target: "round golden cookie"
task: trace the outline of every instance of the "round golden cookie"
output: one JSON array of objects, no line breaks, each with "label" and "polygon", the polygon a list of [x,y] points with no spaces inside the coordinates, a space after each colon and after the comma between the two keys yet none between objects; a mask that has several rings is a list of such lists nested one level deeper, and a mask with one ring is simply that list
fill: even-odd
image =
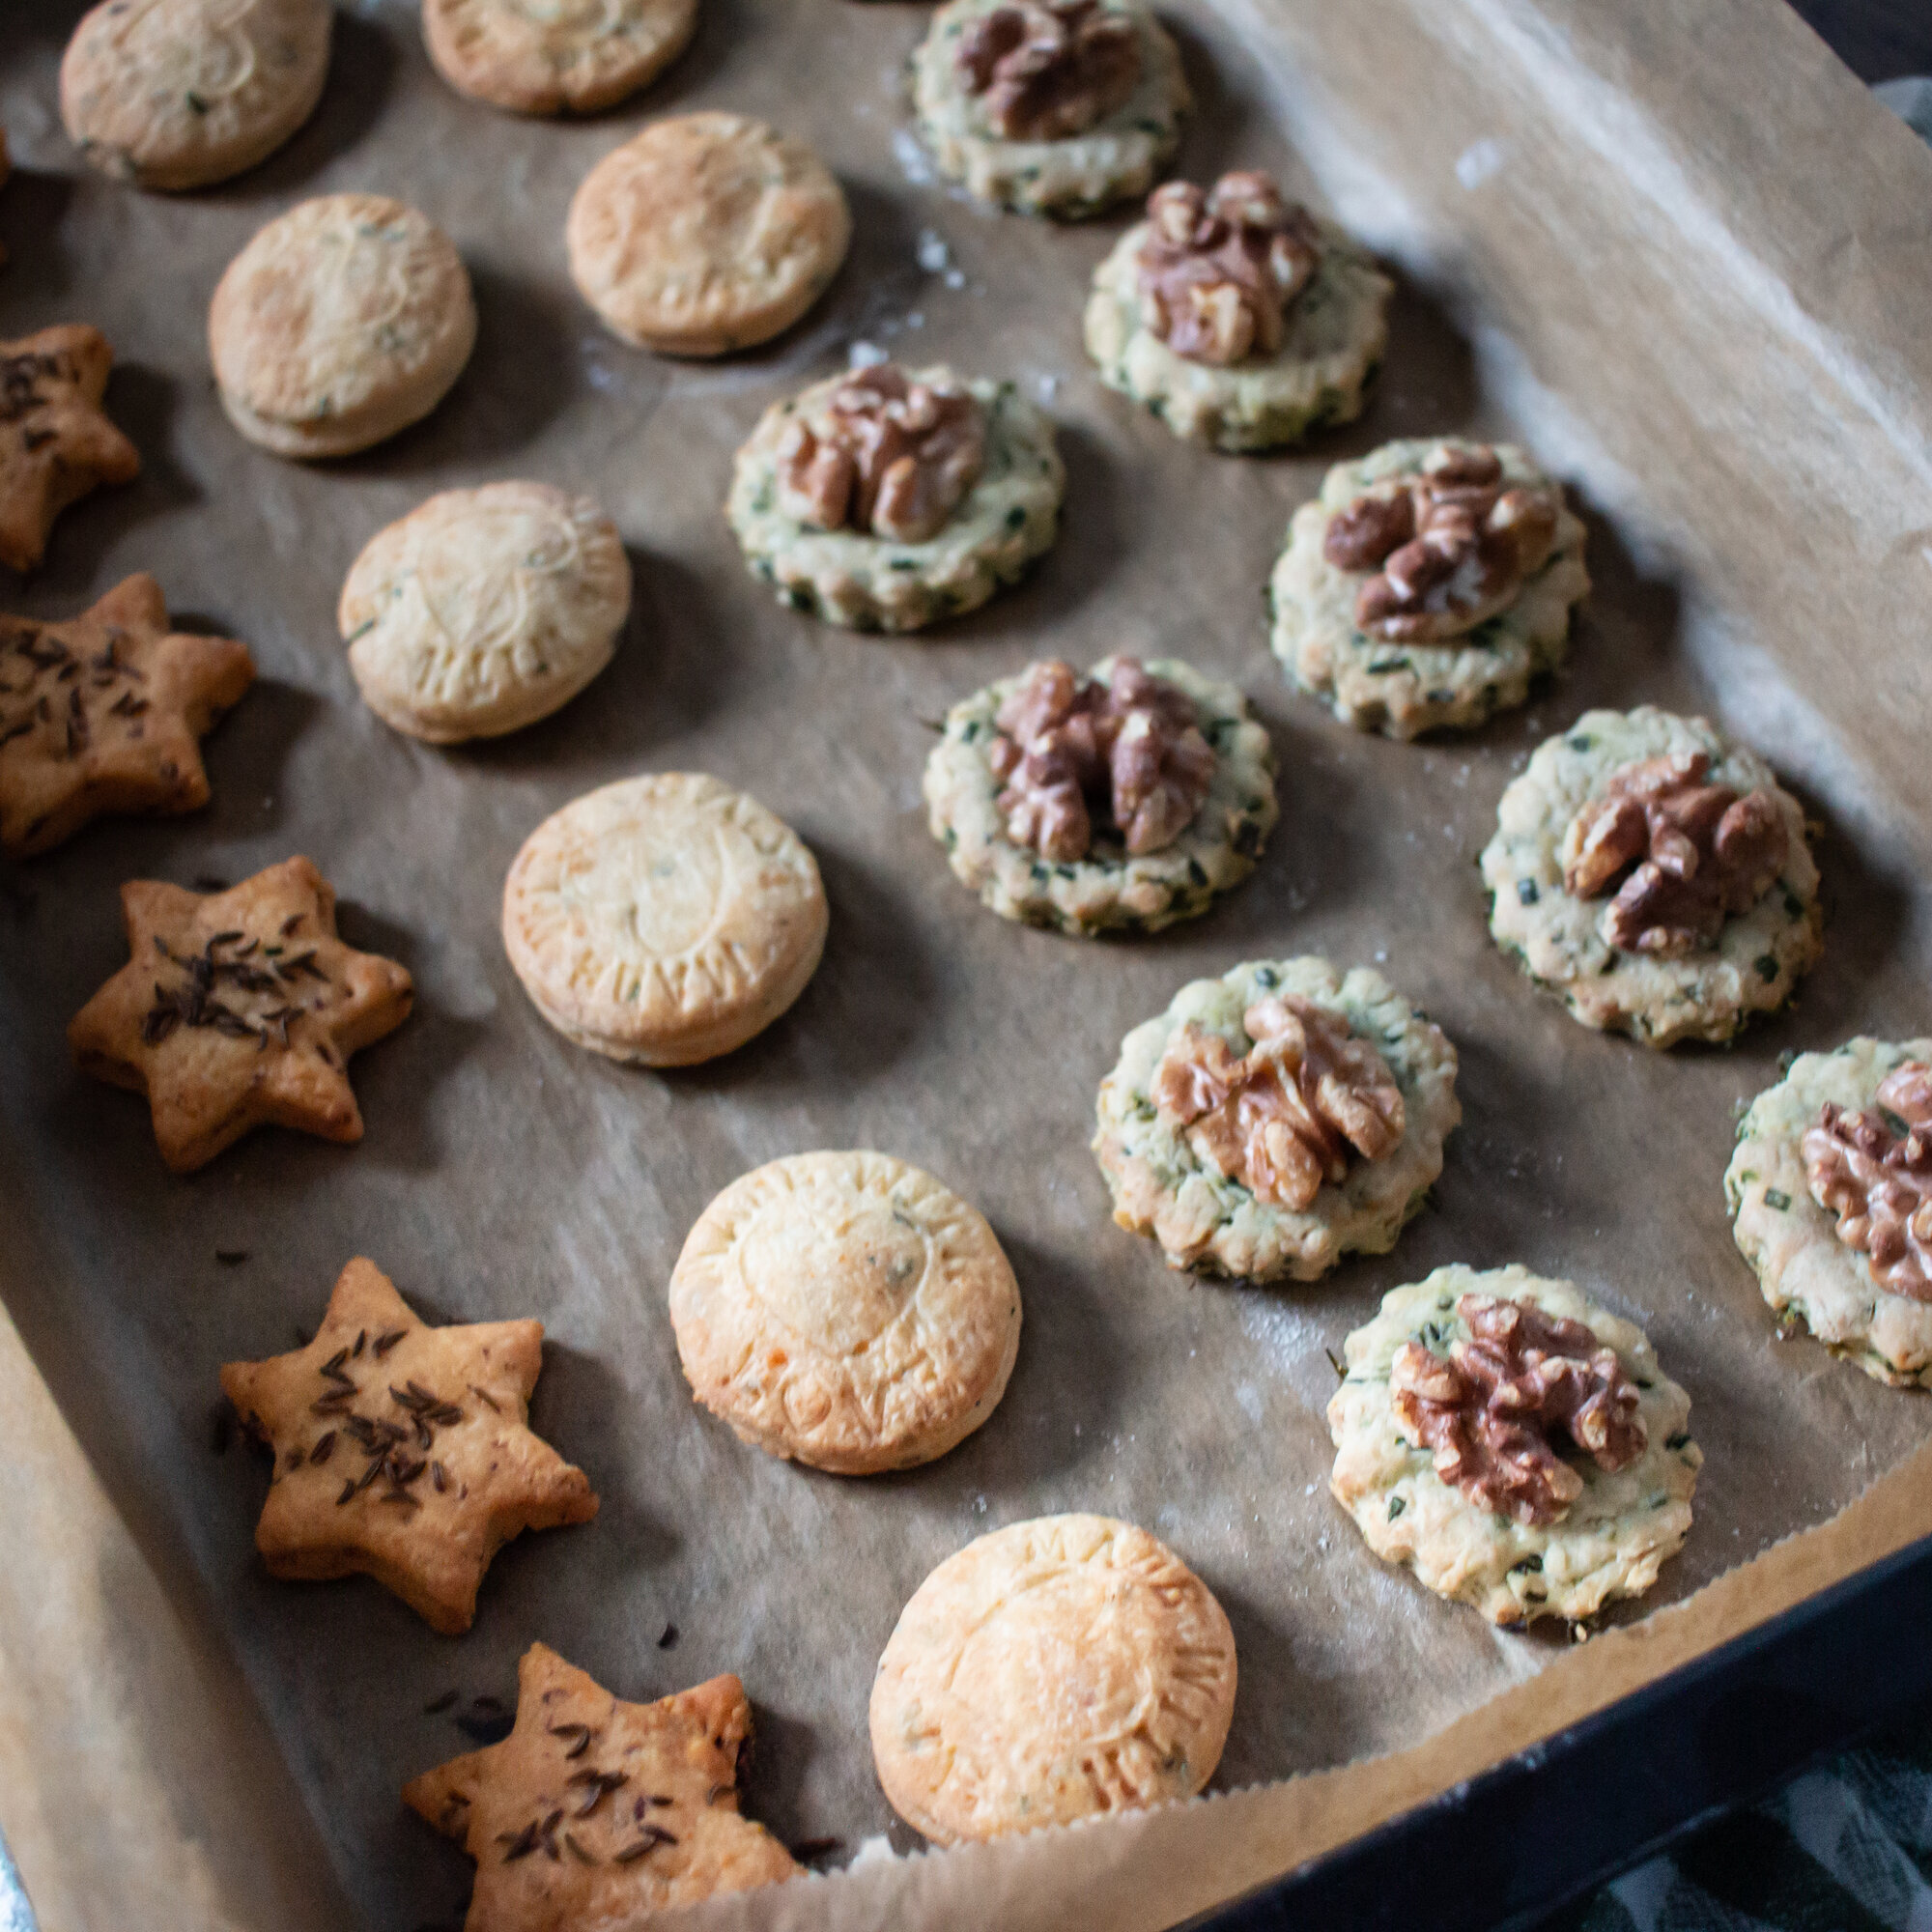
[{"label": "round golden cookie", "polygon": [[458,378],[473,346],[477,325],[469,279],[454,244],[424,214],[387,196],[347,192],[304,201],[262,228],[228,267],[216,287],[209,315],[210,347],[221,403],[244,437],[279,454],[299,457],[339,457],[371,446],[430,413]]},{"label": "round golden cookie", "polygon": [[426,47],[439,72],[457,91],[500,107],[527,114],[588,113],[611,106],[647,83],[688,45],[696,18],[696,0],[423,0],[422,24]]},{"label": "round golden cookie", "polygon": [[909,1467],[943,1456],[988,1418],[1007,1385],[1017,1352],[1022,1311],[1014,1274],[985,1217],[931,1176],[888,1154],[855,1151],[807,1153],[774,1161],[740,1178],[714,1200],[692,1229],[670,1278],[669,1308],[681,1361],[696,1400],[728,1423],[742,1439],[778,1456],[847,1475]]},{"label": "round golden cookie", "polygon": [[617,528],[595,501],[538,482],[512,481],[440,493],[373,537],[350,570],[341,593],[337,621],[364,702],[393,727],[429,742],[449,743],[513,731],[560,708],[610,663],[630,607],[631,572]]},{"label": "round golden cookie", "polygon": [[111,176],[157,190],[188,189],[226,180],[265,159],[306,122],[320,99],[327,74],[333,12],[331,0],[105,0],[82,17],[68,43],[60,72],[61,110],[67,130],[89,163]]},{"label": "round golden cookie", "polygon": [[696,1065],[740,1046],[783,1012],[803,991],[822,955],[829,916],[816,863],[795,833],[753,798],[706,775],[660,774],[616,781],[577,799],[540,825],[516,856],[506,880],[501,925],[510,962],[542,1016],[569,1039],[617,1060],[655,1065]]},{"label": "round golden cookie", "polygon": [[612,331],[632,343],[671,354],[709,356],[752,346],[777,335],[805,314],[837,272],[850,242],[851,218],[843,192],[830,172],[807,147],[756,120],[723,112],[702,112],[657,122],[604,158],[582,183],[570,206],[566,232],[571,272],[580,291]]},{"label": "round golden cookie", "polygon": [[937,1567],[909,1601],[880,1661],[870,1700],[869,1728],[877,1775],[890,1804],[908,1823],[940,1844],[992,1838],[1099,1814],[1192,1797],[1211,1776],[1226,1742],[1237,1684],[1235,1640],[1224,1611],[1201,1580],[1163,1544],[1131,1524],[1094,1515],[1064,1515],[1016,1523],[977,1540]]}]

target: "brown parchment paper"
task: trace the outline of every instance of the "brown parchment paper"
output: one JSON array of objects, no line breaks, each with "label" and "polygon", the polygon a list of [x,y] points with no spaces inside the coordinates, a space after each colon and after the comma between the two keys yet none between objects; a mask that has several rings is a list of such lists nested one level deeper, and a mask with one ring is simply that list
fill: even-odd
[{"label": "brown parchment paper", "polygon": [[[696,45],[639,103],[575,126],[502,118],[441,88],[398,0],[342,11],[335,69],[317,122],[251,176],[188,199],[138,196],[86,174],[59,132],[54,67],[78,7],[36,4],[0,16],[0,109],[20,171],[0,197],[0,334],[91,319],[120,353],[109,404],[143,447],[144,478],[66,517],[46,569],[4,607],[59,615],[149,567],[185,617],[249,639],[263,679],[209,745],[215,804],[195,820],[101,825],[11,880],[0,923],[6,1306],[31,1362],[0,1348],[5,1418],[43,1446],[17,1462],[0,1525],[50,1585],[0,1593],[2,1679],[0,1701],[0,1812],[32,1888],[85,1924],[126,1922],[135,1869],[191,1872],[142,1922],[406,1926],[455,1914],[467,1864],[399,1809],[400,1783],[468,1743],[430,1699],[512,1692],[516,1655],[539,1636],[634,1698],[737,1669],[759,1709],[748,1807],[784,1836],[911,1841],[877,1795],[864,1735],[871,1668],[906,1595],[953,1548],[1002,1521],[1070,1507],[1126,1515],[1174,1542],[1227,1605],[1241,1652],[1239,1703],[1213,1801],[965,1856],[907,1858],[709,1910],[721,1924],[1161,1923],[1330,1844],[1932,1523],[1922,1461],[1866,1507],[1697,1597],[1740,1562],[1833,1517],[1926,1440],[1928,1408],[1774,1332],[1721,1210],[1733,1107],[1774,1077],[1779,1052],[1927,1026],[1924,598],[1932,582],[1931,161],[1774,0],[1711,0],[1691,17],[1633,5],[1191,0],[1173,9],[1201,101],[1188,171],[1260,160],[1358,226],[1405,273],[1382,388],[1365,421],[1295,458],[1239,462],[1187,449],[1094,382],[1077,344],[1084,283],[1119,224],[1065,229],[985,213],[930,181],[907,133],[898,73],[926,12],[839,0],[708,0]],[[1385,1290],[1448,1260],[1565,1273],[1649,1326],[1707,1455],[1694,1532],[1643,1616],[1577,1653],[1551,1636],[1505,1636],[1377,1565],[1325,1497],[1327,1358]],[[1465,1112],[1433,1209],[1385,1256],[1301,1290],[1194,1285],[1112,1226],[1086,1143],[1094,1090],[1127,1028],[1234,959],[1309,951],[1378,963],[1457,1039]],[[1717,714],[1771,752],[1820,816],[1830,946],[1799,1007],[1727,1052],[1658,1056],[1587,1034],[1529,988],[1489,944],[1473,860],[1529,747],[1589,704],[1648,700]],[[989,1213],[1020,1273],[1027,1320],[1013,1383],[989,1426],[931,1469],[855,1484],[775,1463],[693,1411],[663,1314],[665,1279],[690,1220],[738,1172],[781,1152],[883,1146],[944,1175]],[[541,1316],[552,1340],[533,1418],[604,1496],[593,1526],[525,1539],[497,1560],[469,1637],[439,1639],[375,1585],[277,1586],[252,1556],[263,1469],[210,1441],[216,1365],[291,1347],[351,1254],[372,1254],[432,1320]],[[1256,878],[1208,918],[1150,942],[1084,945],[996,921],[955,885],[922,822],[923,719],[1047,649],[1084,663],[1115,648],[1164,648],[1241,679],[1276,739],[1284,816]],[[1526,711],[1469,740],[1409,748],[1355,737],[1288,692],[1265,650],[1259,591],[1290,513],[1339,456],[1430,430],[1521,434],[1569,475],[1592,520],[1593,596],[1570,673]],[[578,791],[631,771],[680,767],[748,784],[813,844],[834,906],[826,964],[792,1014],[737,1056],[672,1077],[610,1066],[558,1039],[528,1009],[496,937],[501,873],[529,827]],[[921,639],[882,643],[781,612],[746,575],[719,511],[732,451],[766,402],[841,362],[857,341],[1024,382],[1060,418],[1070,478],[1065,538],[1024,589]],[[236,879],[298,850],[341,890],[345,935],[411,965],[417,1014],[354,1068],[370,1133],[353,1152],[265,1132],[185,1181],[160,1169],[140,1104],[73,1074],[61,1029],[124,954],[114,889],[125,876]],[[340,578],[367,535],[436,489],[513,474],[592,490],[633,547],[638,609],[612,669],[558,717],[498,745],[441,753],[397,738],[358,704],[331,621]],[[449,229],[472,269],[483,327],[471,368],[430,422],[361,459],[303,469],[243,445],[212,397],[202,329],[214,277],[263,219],[304,195],[354,186],[404,194]],[[590,164],[651,115],[704,104],[760,113],[813,141],[849,185],[859,228],[852,261],[819,311],[772,350],[714,366],[667,364],[606,337],[567,283],[562,211]]]}]

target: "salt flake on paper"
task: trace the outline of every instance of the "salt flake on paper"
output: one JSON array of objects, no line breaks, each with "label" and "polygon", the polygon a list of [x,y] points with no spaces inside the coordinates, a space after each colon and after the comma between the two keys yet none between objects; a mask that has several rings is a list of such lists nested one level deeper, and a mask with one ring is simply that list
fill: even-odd
[{"label": "salt flake on paper", "polygon": [[848,366],[854,369],[860,369],[877,366],[891,360],[888,352],[877,344],[867,340],[853,340],[848,349]]},{"label": "salt flake on paper", "polygon": [[1459,156],[1455,165],[1456,178],[1464,189],[1472,191],[1493,177],[1504,165],[1509,154],[1506,144],[1495,137],[1485,137],[1472,144]]}]

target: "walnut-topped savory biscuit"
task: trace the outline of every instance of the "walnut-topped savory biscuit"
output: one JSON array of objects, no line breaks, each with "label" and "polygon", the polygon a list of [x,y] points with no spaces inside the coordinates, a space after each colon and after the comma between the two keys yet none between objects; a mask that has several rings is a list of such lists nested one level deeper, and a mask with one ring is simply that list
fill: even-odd
[{"label": "walnut-topped savory biscuit", "polygon": [[924,783],[930,829],[946,848],[952,870],[1001,916],[1081,935],[1120,929],[1153,930],[1201,912],[1250,872],[1277,816],[1271,746],[1237,688],[1210,679],[1177,660],[1115,657],[1083,677],[1059,660],[1038,663],[1017,677],[1001,680],[952,707],[927,762]]},{"label": "walnut-topped savory biscuit", "polygon": [[364,1127],[346,1070],[349,1056],[393,1031],[408,1015],[414,996],[411,977],[398,962],[351,949],[336,934],[334,891],[308,860],[298,856],[223,891],[203,895],[161,882],[134,881],[121,888],[130,961],[99,989],[70,1024],[69,1042],[83,1071],[149,1096],[158,1150],[175,1172],[192,1172],[255,1125],[274,1122],[345,1144],[360,1140]]},{"label": "walnut-topped savory biscuit", "polygon": [[849,246],[852,220],[843,191],[830,171],[807,146],[756,119],[709,110],[655,122],[603,158],[582,181],[571,203],[565,232],[572,276],[581,294],[611,330],[626,341],[666,354],[710,357],[753,346],[782,332],[806,313],[834,279]]},{"label": "walnut-topped savory biscuit", "polygon": [[592,113],[613,105],[652,80],[689,43],[696,19],[696,0],[424,0],[421,22],[427,50],[440,74],[460,92],[513,111],[531,114]]},{"label": "walnut-topped savory biscuit", "polygon": [[1626,714],[1595,710],[1540,747],[1500,799],[1497,832],[1481,857],[1493,937],[1531,978],[1559,994],[1575,1016],[1589,1026],[1622,1031],[1659,1048],[1689,1038],[1727,1040],[1755,1013],[1776,1009],[1816,958],[1823,941],[1817,871],[1806,847],[1804,812],[1755,753],[1730,744],[1707,723],[1644,706]]},{"label": "walnut-topped savory biscuit", "polygon": [[60,73],[61,112],[69,133],[89,163],[110,176],[153,189],[185,190],[223,181],[253,166],[284,144],[309,119],[323,93],[328,68],[334,7],[327,0],[105,0],[80,19],[65,51]]},{"label": "walnut-topped savory biscuit", "polygon": [[0,346],[0,563],[24,574],[41,563],[53,524],[63,510],[102,483],[124,484],[139,474],[140,458],[133,444],[108,418],[100,407],[113,360],[112,349],[100,331],[87,325],[63,325]]},{"label": "walnut-topped savory biscuit", "polygon": [[1567,655],[1571,610],[1588,592],[1584,525],[1566,507],[1562,489],[1515,445],[1427,439],[1397,441],[1329,470],[1319,497],[1296,511],[1270,582],[1273,651],[1294,682],[1353,726],[1406,740],[1430,729],[1467,727],[1524,701],[1534,676],[1555,668]]},{"label": "walnut-topped savory biscuit", "polygon": [[1932,1037],[1890,1042],[1859,1036],[1832,1052],[1801,1055],[1777,1083],[1757,1096],[1745,1116],[1724,1181],[1737,1243],[1756,1272],[1766,1299],[1789,1333],[1806,1331],[1875,1378],[1896,1386],[1932,1387]]},{"label": "walnut-topped savory biscuit", "polygon": [[1178,143],[1179,121],[1192,103],[1175,43],[1140,0],[947,0],[914,58],[914,97],[920,130],[942,173],[985,202],[1062,218],[1092,216],[1122,197],[1144,193]]},{"label": "walnut-topped savory biscuit", "polygon": [[887,1154],[856,1151],[805,1153],[771,1162],[738,1179],[710,1204],[687,1238],[669,1282],[669,1306],[679,1355],[696,1399],[726,1421],[742,1438],[773,1454],[843,1474],[867,1474],[934,1461],[987,1420],[1003,1394],[1017,1353],[1022,1311],[1013,1272],[984,1216],[931,1176]]},{"label": "walnut-topped savory biscuit", "polygon": [[1376,1319],[1347,1338],[1345,1379],[1330,1401],[1326,1418],[1337,1452],[1330,1487],[1378,1556],[1413,1569],[1420,1582],[1443,1597],[1470,1604],[1502,1626],[1552,1615],[1581,1621],[1615,1600],[1642,1595],[1688,1535],[1701,1453],[1687,1432],[1690,1397],[1660,1372],[1652,1346],[1639,1328],[1600,1307],[1568,1282],[1545,1280],[1515,1264],[1479,1272],[1458,1264],[1387,1294]]},{"label": "walnut-topped savory biscuit", "polygon": [[1109,1182],[1119,1225],[1157,1239],[1170,1265],[1254,1281],[1317,1279],[1349,1252],[1384,1253],[1424,1202],[1442,1166],[1443,1141],[1462,1117],[1455,1091],[1458,1055],[1448,1039],[1368,967],[1341,974],[1323,958],[1251,963],[1183,987],[1164,1014],[1131,1031],[1099,1092],[1094,1151]]},{"label": "walnut-topped savory biscuit", "polygon": [[207,803],[211,791],[197,740],[247,691],[255,672],[248,646],[227,639],[170,631],[163,593],[152,576],[129,577],[77,618],[52,623],[0,616],[0,846],[16,857],[43,852],[62,842],[94,817],[111,813],[185,813]]},{"label": "walnut-topped savory biscuit", "polygon": [[978,607],[1053,544],[1065,479],[1051,423],[1010,384],[961,378],[944,365],[911,372],[886,363],[820,382],[768,410],[737,456],[725,514],[751,567],[789,607],[862,630],[904,632]]},{"label": "walnut-topped savory biscuit", "polygon": [[1224,1611],[1202,1580],[1164,1544],[1131,1524],[1099,1516],[1065,1515],[1019,1522],[980,1538],[937,1566],[909,1601],[881,1657],[870,1700],[869,1730],[879,1780],[895,1812],[941,1845],[996,1838],[1097,1815],[1189,1798],[1204,1788],[1219,1761],[1233,1714],[1236,1684],[1236,1641]]},{"label": "walnut-topped savory biscuit", "polygon": [[796,833],[753,798],[704,774],[659,774],[611,783],[575,800],[536,828],[518,854],[505,882],[501,928],[510,962],[544,1020],[575,1042],[620,1061],[662,1066],[693,1065],[735,1049],[776,1020],[802,993],[822,956],[829,916],[816,862]]},{"label": "walnut-topped savory biscuit", "polygon": [[257,1527],[256,1543],[271,1574],[287,1580],[327,1580],[366,1573],[399,1596],[441,1634],[458,1634],[471,1627],[479,1584],[497,1548],[526,1529],[588,1521],[599,1506],[586,1478],[527,1429],[527,1404],[541,1368],[542,1324],[533,1320],[433,1327],[421,1322],[374,1263],[358,1257],[343,1268],[314,1340],[289,1354],[221,1368],[221,1388],[249,1430],[272,1454],[271,1486]]},{"label": "walnut-topped savory biscuit", "polygon": [[1104,382],[1151,409],[1178,437],[1236,452],[1276,446],[1356,416],[1386,342],[1386,306],[1394,286],[1344,231],[1286,200],[1266,174],[1246,170],[1227,173],[1206,190],[1191,183],[1167,183],[1149,197],[1146,220],[1129,230],[1096,270],[1085,316],[1085,340]]},{"label": "walnut-topped savory biscuit", "polygon": [[387,196],[341,192],[301,202],[264,226],[227,267],[213,294],[209,320],[210,350],[222,407],[243,437],[280,455],[301,458],[339,457],[370,447],[431,413],[457,380],[474,345],[477,322],[469,273],[449,238],[418,211]]},{"label": "walnut-topped savory biscuit", "polygon": [[566,1928],[634,1924],[663,1910],[791,1878],[802,1869],[779,1842],[739,1811],[735,1776],[752,1733],[752,1714],[741,1681],[728,1674],[647,1705],[623,1702],[538,1642],[520,1661],[516,1724],[504,1741],[446,1762],[407,1784],[403,1800],[433,1827],[461,1845],[477,1866],[465,1932],[566,1932]]}]

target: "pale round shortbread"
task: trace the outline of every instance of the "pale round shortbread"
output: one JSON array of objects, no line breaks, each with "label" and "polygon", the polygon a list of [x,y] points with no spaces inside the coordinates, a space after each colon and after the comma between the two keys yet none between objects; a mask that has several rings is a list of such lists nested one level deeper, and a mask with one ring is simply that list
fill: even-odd
[{"label": "pale round shortbread", "polygon": [[302,202],[264,227],[230,264],[216,287],[209,314],[210,347],[221,403],[242,435],[281,455],[335,457],[369,447],[430,413],[457,380],[474,344],[477,321],[469,275],[449,237],[417,211],[386,196],[346,192]]},{"label": "pale round shortbread", "polygon": [[[1701,1453],[1688,1434],[1689,1395],[1661,1372],[1653,1347],[1640,1328],[1603,1308],[1567,1281],[1542,1279],[1515,1264],[1480,1271],[1456,1264],[1386,1294],[1377,1318],[1346,1339],[1344,1380],[1329,1402],[1326,1420],[1337,1450],[1330,1487],[1378,1557],[1412,1569],[1423,1585],[1448,1599],[1471,1604],[1498,1625],[1519,1625],[1550,1615],[1580,1622],[1611,1602],[1646,1593],[1688,1536]],[[1610,1473],[1580,1452],[1563,1458],[1584,1486],[1564,1516],[1551,1525],[1526,1524],[1480,1506],[1435,1473],[1432,1450],[1407,1438],[1392,1406],[1389,1370],[1399,1349],[1412,1340],[1440,1355],[1469,1332],[1456,1306],[1465,1293],[1533,1304],[1552,1317],[1581,1323],[1612,1350],[1637,1389],[1647,1446],[1634,1463]]]},{"label": "pale round shortbread", "polygon": [[565,231],[571,272],[580,292],[613,332],[634,344],[671,354],[710,356],[755,345],[781,332],[806,313],[832,279],[849,247],[852,218],[838,182],[807,147],[756,119],[709,110],[657,122],[607,156],[583,179],[571,203]]},{"label": "pale round shortbread", "polygon": [[426,47],[440,74],[458,91],[495,105],[526,114],[588,113],[611,106],[649,82],[689,43],[696,18],[696,0],[423,0],[422,24]]},{"label": "pale round shortbread", "polygon": [[870,1700],[869,1730],[879,1781],[895,1811],[927,1837],[943,1844],[990,1838],[1194,1796],[1210,1778],[1226,1743],[1236,1689],[1236,1651],[1228,1619],[1209,1590],[1167,1547],[1141,1529],[1104,1517],[1075,1514],[1026,1520],[981,1537],[938,1566],[908,1602],[880,1660]]},{"label": "pale round shortbread", "polygon": [[[1559,996],[1575,1017],[1590,1027],[1623,1032],[1651,1046],[1664,1049],[1688,1038],[1721,1042],[1734,1037],[1753,1015],[1781,1008],[1823,949],[1819,875],[1807,846],[1803,807],[1779,786],[1772,767],[1750,749],[1732,744],[1702,718],[1684,718],[1646,704],[1628,713],[1594,710],[1539,747],[1499,801],[1497,830],[1480,859],[1482,878],[1492,899],[1490,925],[1494,942],[1534,980]],[[1601,930],[1608,898],[1581,900],[1565,889],[1561,848],[1571,819],[1621,768],[1642,759],[1702,752],[1710,758],[1708,781],[1747,793],[1761,787],[1771,793],[1787,827],[1787,858],[1778,877],[1751,908],[1726,919],[1717,944],[1675,956],[1621,951]]]},{"label": "pale round shortbread", "polygon": [[540,483],[513,481],[441,493],[374,536],[347,574],[338,608],[338,623],[358,688],[371,709],[397,729],[435,744],[512,732],[558,709],[609,665],[631,604],[631,570],[616,527],[594,500]]},{"label": "pale round shortbread", "polygon": [[83,16],[71,38],[61,67],[61,110],[69,133],[92,166],[155,190],[183,190],[220,182],[254,166],[289,139],[308,119],[321,96],[327,74],[333,13],[332,0],[106,0]]},{"label": "pale round shortbread", "polygon": [[[1459,1056],[1446,1036],[1372,968],[1357,965],[1344,974],[1320,955],[1239,964],[1220,978],[1184,984],[1165,1012],[1129,1032],[1098,1094],[1093,1151],[1108,1181],[1118,1225],[1157,1240],[1169,1266],[1254,1282],[1317,1280],[1350,1252],[1383,1254],[1425,1204],[1442,1169],[1444,1142],[1463,1115],[1455,1091]],[[1282,993],[1297,994],[1335,1014],[1380,1054],[1404,1100],[1405,1127],[1401,1143],[1379,1159],[1351,1156],[1342,1183],[1323,1182],[1310,1207],[1300,1211],[1260,1199],[1238,1179],[1220,1174],[1157,1109],[1151,1091],[1171,1037],[1189,1023],[1221,1036],[1238,1056],[1253,1045],[1241,1023],[1249,1006]]]},{"label": "pale round shortbread", "polygon": [[681,1361],[696,1400],[727,1422],[742,1439],[778,1456],[847,1475],[909,1467],[943,1456],[988,1418],[1005,1389],[1018,1350],[1022,1309],[1013,1271],[985,1217],[930,1175],[888,1154],[855,1151],[806,1153],[774,1161],[737,1179],[711,1203],[688,1236],[669,1283],[669,1309]]},{"label": "pale round shortbread", "polygon": [[804,990],[822,954],[829,916],[816,861],[792,830],[750,796],[705,775],[661,774],[616,781],[577,799],[540,825],[518,853],[506,879],[501,926],[510,962],[542,1016],[568,1038],[616,1060],[655,1065],[693,1065],[737,1048],[782,1013]]},{"label": "pale round shortbread", "polygon": [[1778,1082],[1755,1097],[1738,1128],[1738,1143],[1723,1179],[1736,1243],[1756,1272],[1765,1299],[1790,1333],[1807,1331],[1831,1350],[1889,1385],[1932,1387],[1932,1305],[1879,1286],[1865,1255],[1838,1239],[1835,1216],[1813,1197],[1801,1142],[1830,1101],[1854,1114],[1871,1109],[1885,1076],[1906,1062],[1932,1064],[1932,1037],[1889,1043],[1861,1035],[1830,1052],[1800,1055]]},{"label": "pale round shortbread", "polygon": [[913,93],[919,129],[940,172],[986,203],[1067,220],[1093,216],[1122,199],[1145,195],[1179,145],[1180,122],[1193,104],[1178,47],[1150,9],[1135,0],[1100,0],[1104,7],[1132,20],[1139,42],[1142,67],[1135,90],[1122,104],[1079,134],[1053,140],[1004,139],[986,126],[977,101],[961,85],[956,65],[957,42],[976,18],[998,10],[1007,0],[950,0],[935,13],[928,34],[912,59]]}]

